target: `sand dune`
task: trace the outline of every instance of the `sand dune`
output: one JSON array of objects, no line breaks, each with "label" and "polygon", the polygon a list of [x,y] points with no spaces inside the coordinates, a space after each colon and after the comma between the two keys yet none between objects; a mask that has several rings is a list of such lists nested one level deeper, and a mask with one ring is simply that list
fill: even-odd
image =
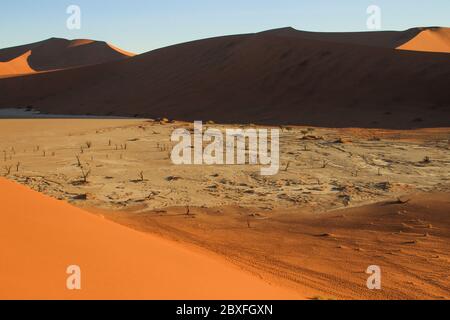
[{"label": "sand dune", "polygon": [[[85,39],[69,40],[56,38],[52,38],[47,40],[39,42],[21,46],[3,49],[0,50],[0,76],[10,75],[11,76],[30,73],[37,71],[46,71],[63,69],[102,63],[123,59],[134,55],[104,42]],[[20,61],[20,69],[17,65],[17,61]]]},{"label": "sand dune", "polygon": [[397,48],[403,50],[420,51],[450,53],[450,28],[429,28],[422,31],[415,37],[406,43]]},{"label": "sand dune", "polygon": [[283,28],[271,30],[264,33],[294,38],[303,39],[316,40],[326,42],[331,42],[374,47],[390,48],[393,49],[411,40],[421,32],[421,28],[413,28],[403,31],[392,31],[348,32],[312,32],[296,30],[296,29],[288,27],[289,28]]},{"label": "sand dune", "polygon": [[30,67],[28,63],[28,59],[32,53],[31,49],[23,54],[7,62],[0,62],[0,76],[13,75],[25,74],[34,73],[35,71]]},{"label": "sand dune", "polygon": [[[162,117],[185,120],[213,120],[217,122],[245,123],[296,124],[332,127],[367,127],[402,128],[449,126],[450,113],[447,83],[450,75],[450,56],[446,54],[402,51],[384,47],[372,47],[365,45],[286,36],[286,31],[275,30],[270,32],[207,39],[164,48],[117,62],[51,73],[1,80],[0,93],[0,107],[33,106],[43,111],[56,113]],[[391,34],[380,33],[380,43],[396,45]],[[378,33],[370,33],[373,39]]]},{"label": "sand dune", "polygon": [[427,27],[425,28],[413,28],[403,31],[387,31],[365,32],[309,32],[296,30],[292,28],[284,28],[267,31],[266,34],[274,34],[280,36],[290,37],[300,39],[307,39],[328,42],[341,43],[355,45],[361,45],[365,46],[416,51],[450,53],[450,28],[436,27]]},{"label": "sand dune", "polygon": [[[47,197],[17,184],[0,179],[0,299],[214,299],[269,299],[298,298],[293,292],[272,286],[230,265],[217,257],[145,234],[139,233],[84,212],[65,203]],[[66,289],[66,270],[69,265],[80,265],[82,290],[78,291],[70,291]]]},{"label": "sand dune", "polygon": [[115,46],[109,43],[106,44],[114,50],[120,53],[125,56],[132,57],[136,55],[136,54],[126,51]]},{"label": "sand dune", "polygon": [[[105,216],[136,229],[163,235],[182,242],[193,243],[224,255],[245,268],[259,271],[264,277],[285,285],[292,285],[305,293],[308,298],[337,299],[440,299],[445,300],[450,298],[450,284],[448,263],[450,256],[450,220],[448,216],[450,205],[448,193],[426,193],[403,197],[408,203],[402,204],[394,200],[341,210],[313,214],[306,208],[297,208],[264,212],[249,208],[225,207],[204,209],[193,208],[196,219],[185,220],[177,217],[176,213],[183,212],[181,208],[172,208],[163,216],[149,212],[144,213],[116,212]],[[379,265],[382,270],[382,290],[368,290],[366,286],[367,275],[365,271],[369,265]],[[250,218],[251,229],[245,229],[246,217],[256,212],[267,219]]]}]

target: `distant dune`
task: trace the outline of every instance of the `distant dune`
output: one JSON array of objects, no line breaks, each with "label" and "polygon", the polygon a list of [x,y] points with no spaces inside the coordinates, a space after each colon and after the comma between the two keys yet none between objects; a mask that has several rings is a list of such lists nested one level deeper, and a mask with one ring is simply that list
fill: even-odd
[{"label": "distant dune", "polygon": [[440,27],[425,27],[423,28],[413,28],[403,31],[386,31],[364,32],[309,32],[296,30],[292,28],[284,28],[267,31],[267,33],[279,35],[279,36],[294,37],[300,39],[306,39],[330,42],[343,43],[357,45],[416,51],[450,53],[450,28]]},{"label": "distant dune", "polygon": [[62,71],[0,80],[0,107],[17,107],[32,106],[45,112],[56,113],[152,117],[164,117],[182,120],[213,120],[217,122],[274,124],[298,124],[315,126],[336,127],[408,128],[450,126],[450,94],[447,86],[450,75],[450,54],[441,53],[414,52],[395,49],[421,34],[421,29],[417,28],[401,32],[329,33],[313,33],[284,28],[260,33],[221,37],[190,42],[153,51],[121,61]]},{"label": "distant dune", "polygon": [[427,28],[419,33],[418,35],[406,43],[398,47],[398,49],[405,50],[419,51],[436,52],[450,53],[450,28]]},{"label": "distant dune", "polygon": [[21,46],[3,49],[0,50],[0,76],[11,76],[23,74],[27,74],[42,71],[49,71],[76,67],[96,64],[119,60],[133,55],[104,42],[84,39],[70,40],[56,38],[52,38],[47,40],[39,42]]},{"label": "distant dune", "polygon": [[[295,293],[269,284],[240,270],[216,256],[197,249],[190,249],[174,242],[170,242],[151,235],[140,233],[90,214],[64,203],[40,194],[15,183],[0,179],[0,299],[214,299],[293,299],[298,297]],[[71,291],[66,289],[66,281],[69,276],[66,272],[68,265],[78,265],[81,269],[81,291]]]},{"label": "distant dune", "polygon": [[35,71],[30,66],[28,62],[28,58],[29,58],[32,52],[29,50],[23,54],[7,62],[0,62],[0,76],[13,75],[25,74],[34,73]]},{"label": "distant dune", "polygon": [[280,36],[292,37],[299,39],[305,39],[329,42],[343,43],[355,45],[361,45],[375,47],[389,48],[394,49],[417,36],[421,32],[421,28],[413,28],[403,31],[384,31],[362,32],[312,32],[296,30],[296,29],[288,27],[289,28],[281,28],[267,31],[266,33],[274,34]]}]

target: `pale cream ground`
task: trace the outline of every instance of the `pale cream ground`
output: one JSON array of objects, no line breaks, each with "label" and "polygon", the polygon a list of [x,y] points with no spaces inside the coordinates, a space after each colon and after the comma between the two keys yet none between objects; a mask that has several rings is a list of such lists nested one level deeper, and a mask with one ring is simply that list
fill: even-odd
[{"label": "pale cream ground", "polygon": [[[157,209],[174,206],[214,206],[235,205],[256,207],[266,210],[283,207],[307,207],[315,211],[341,208],[369,203],[417,191],[450,191],[450,156],[449,147],[450,129],[433,129],[408,132],[385,132],[381,131],[284,128],[281,134],[281,167],[278,175],[266,177],[260,175],[260,166],[181,166],[173,165],[169,157],[172,146],[170,135],[175,128],[193,126],[182,123],[161,125],[153,122],[136,120],[35,120],[0,120],[0,172],[4,175],[11,169],[9,177],[58,198],[76,202],[80,205],[119,209],[139,205],[144,209]],[[77,156],[85,172],[90,171],[87,185],[81,182],[83,174],[79,166]],[[88,201],[75,199],[86,196]],[[424,161],[427,156],[431,162]]]}]

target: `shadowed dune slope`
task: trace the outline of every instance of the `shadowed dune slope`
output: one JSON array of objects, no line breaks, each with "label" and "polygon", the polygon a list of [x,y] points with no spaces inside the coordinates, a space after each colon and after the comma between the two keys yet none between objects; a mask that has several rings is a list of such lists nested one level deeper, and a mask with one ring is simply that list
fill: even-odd
[{"label": "shadowed dune slope", "polygon": [[[70,40],[56,38],[52,38],[47,40],[39,42],[21,46],[3,49],[0,50],[0,76],[24,74],[41,71],[46,71],[70,68],[119,60],[133,55],[117,48],[104,42],[84,39]],[[22,64],[18,67],[16,63],[19,58]]]},{"label": "shadowed dune slope", "polygon": [[[64,203],[40,194],[15,183],[0,179],[0,299],[284,299],[297,298],[296,294],[269,284],[240,270],[215,256],[149,235],[137,232],[90,214]],[[71,265],[78,265],[81,269],[81,291],[66,290],[67,267]]]},{"label": "shadowed dune slope", "polygon": [[[262,33],[220,37],[186,43],[157,50],[122,61],[52,73],[0,80],[0,107],[32,106],[46,112],[56,113],[162,117],[184,120],[213,120],[217,122],[277,124],[297,124],[330,127],[361,127],[406,128],[450,126],[450,94],[447,87],[450,76],[450,55],[441,53],[429,53],[395,50],[397,37],[408,39],[415,30],[396,35],[380,33],[379,47],[360,44],[363,35],[352,36],[352,41],[325,41],[319,35],[310,40],[295,35],[304,33],[289,29],[280,29]],[[364,33],[375,39],[378,33]]]},{"label": "shadowed dune slope", "polygon": [[328,42],[342,43],[367,46],[416,51],[450,53],[450,28],[440,27],[418,27],[402,31],[386,31],[364,32],[309,32],[296,30],[292,28],[285,28],[270,30],[264,33],[300,39],[307,39]]},{"label": "shadowed dune slope", "polygon": [[415,37],[406,43],[398,47],[398,49],[405,50],[419,51],[436,52],[450,53],[450,28],[429,28],[422,31]]},{"label": "shadowed dune slope", "polygon": [[389,48],[394,49],[417,36],[421,32],[421,28],[413,28],[403,31],[381,31],[359,32],[314,32],[302,31],[289,27],[283,28],[266,31],[265,33],[272,34],[280,36],[291,37],[299,39],[307,39],[328,42],[343,43],[357,45],[363,45],[367,46]]}]

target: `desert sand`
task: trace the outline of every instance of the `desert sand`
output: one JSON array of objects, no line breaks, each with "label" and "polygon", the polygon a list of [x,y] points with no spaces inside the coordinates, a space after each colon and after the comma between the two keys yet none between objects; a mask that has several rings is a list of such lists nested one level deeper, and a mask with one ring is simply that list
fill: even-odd
[{"label": "desert sand", "polygon": [[[284,28],[258,33],[212,38],[167,47],[135,56],[103,41],[52,39],[28,45],[0,50],[0,173],[6,180],[0,180],[0,298],[137,299],[261,298],[292,299],[450,299],[450,200],[450,116],[448,82],[450,75],[449,28],[415,28],[400,32],[320,33]],[[179,127],[193,131],[193,120],[203,120],[206,128],[275,128],[280,130],[280,172],[274,176],[260,176],[260,165],[178,166],[171,162],[171,133]],[[85,285],[82,291],[70,292],[65,287],[67,265],[81,265]],[[382,270],[382,290],[368,290],[366,269],[375,264]]]},{"label": "desert sand", "polygon": [[[216,256],[147,234],[140,233],[85,212],[71,206],[64,202],[49,198],[20,185],[0,179],[0,201],[1,205],[0,222],[0,244],[1,248],[0,277],[0,299],[259,299],[291,299],[300,297],[295,293],[269,284],[253,276],[242,271]],[[67,268],[73,264],[81,267],[81,290],[70,291],[66,288]]]},{"label": "desert sand", "polygon": [[[25,120],[0,120],[2,174],[35,190],[131,228],[210,251],[269,282],[298,293],[299,297],[315,299],[449,299],[449,209],[450,177],[449,128],[440,128],[405,131],[400,130],[340,129],[297,127],[281,127],[281,171],[274,177],[260,177],[258,166],[174,166],[168,158],[171,148],[170,135],[174,128],[193,126],[184,122],[165,123],[149,120],[131,120],[29,119]],[[381,266],[385,273],[382,291],[371,291],[366,288],[366,268],[373,264]],[[84,182],[83,172],[91,172]]]},{"label": "desert sand", "polygon": [[406,43],[398,47],[398,49],[405,50],[418,51],[435,52],[450,53],[450,28],[429,28],[422,31],[415,37]]},{"label": "desert sand", "polygon": [[[434,127],[448,127],[450,118],[448,84],[450,69],[450,55],[446,53],[415,52],[395,49],[400,44],[398,38],[408,41],[420,30],[415,30],[396,33],[370,33],[330,35],[305,33],[290,29],[279,29],[266,32],[206,39],[160,49],[106,64],[0,80],[0,108],[31,106],[44,112],[59,114],[85,114],[125,116],[151,118],[166,118],[186,121],[201,120],[222,123],[244,123],[298,125],[326,127],[349,127],[407,129]],[[373,46],[366,45],[364,38],[372,39]],[[43,66],[51,66],[50,61],[43,61]]]},{"label": "desert sand", "polygon": [[[450,208],[449,193],[408,195],[406,205],[394,200],[353,208],[314,214],[306,208],[266,211],[255,208],[226,207],[208,208],[192,208],[187,218],[185,208],[173,208],[143,212],[103,212],[103,214],[118,222],[139,230],[161,235],[171,239],[194,244],[221,254],[238,265],[272,282],[298,291],[308,299],[450,299],[450,281],[449,277],[450,247],[449,242],[450,226],[448,214]],[[370,265],[380,266],[382,273],[382,290],[369,290],[365,287],[368,276],[365,272]]]},{"label": "desert sand", "polygon": [[51,71],[97,64],[120,60],[133,56],[134,54],[127,52],[105,42],[86,39],[69,40],[56,38],[53,38],[39,42],[10,48],[0,49],[0,77],[11,77],[41,72]]}]

